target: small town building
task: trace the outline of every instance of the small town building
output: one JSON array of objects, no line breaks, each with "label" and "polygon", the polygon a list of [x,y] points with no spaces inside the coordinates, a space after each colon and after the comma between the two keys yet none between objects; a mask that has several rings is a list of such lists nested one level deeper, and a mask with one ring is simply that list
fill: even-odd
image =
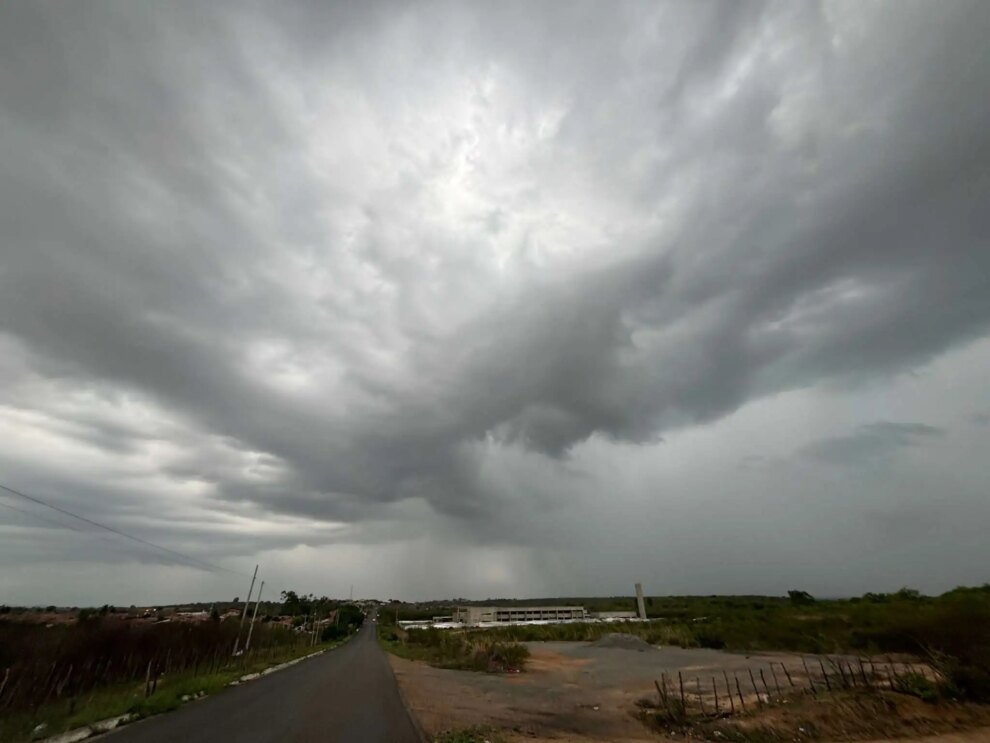
[{"label": "small town building", "polygon": [[506,623],[539,621],[546,622],[579,621],[588,619],[588,614],[584,606],[460,606],[453,609],[452,622],[474,625],[486,623]]}]

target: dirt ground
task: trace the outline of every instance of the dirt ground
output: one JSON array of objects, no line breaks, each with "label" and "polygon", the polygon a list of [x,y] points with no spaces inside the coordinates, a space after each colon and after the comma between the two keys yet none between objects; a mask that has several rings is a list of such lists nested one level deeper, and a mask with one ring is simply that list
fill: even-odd
[{"label": "dirt ground", "polygon": [[705,697],[711,696],[710,679],[726,670],[731,679],[736,672],[745,685],[744,697],[756,701],[749,682],[749,670],[753,670],[759,683],[759,669],[767,676],[770,660],[794,669],[792,679],[799,684],[800,657],[786,654],[737,655],[713,650],[672,648],[639,650],[616,647],[596,647],[591,643],[550,642],[528,644],[531,654],[524,674],[497,675],[438,669],[424,663],[389,657],[407,703],[428,735],[485,724],[505,730],[510,741],[516,735],[525,740],[584,741],[655,741],[659,738],[634,717],[637,699],[658,696],[654,683],[664,672],[675,677],[680,670],[690,694],[698,677]]},{"label": "dirt ground", "polygon": [[[703,702],[711,708],[717,691],[722,707],[729,707],[723,692],[727,676],[734,694],[737,677],[747,706],[756,704],[750,673],[762,695],[767,687],[775,695],[777,685],[801,687],[809,684],[801,657],[789,654],[760,654],[744,655],[704,649],[599,647],[589,643],[551,642],[526,644],[532,653],[524,673],[502,675],[438,669],[421,662],[388,656],[405,699],[424,731],[432,738],[442,732],[480,726],[496,728],[504,741],[566,741],[574,743],[633,741],[657,741],[665,738],[636,719],[638,699],[657,699],[656,681],[666,672],[669,684],[676,683],[679,671],[689,700],[700,690]],[[919,739],[944,743],[971,743],[990,739],[989,728],[968,733]],[[789,682],[780,665],[788,669]],[[820,675],[811,664],[812,676]],[[710,688],[714,676],[717,688]],[[770,674],[771,663],[777,680]],[[737,695],[733,704],[741,705]]]}]

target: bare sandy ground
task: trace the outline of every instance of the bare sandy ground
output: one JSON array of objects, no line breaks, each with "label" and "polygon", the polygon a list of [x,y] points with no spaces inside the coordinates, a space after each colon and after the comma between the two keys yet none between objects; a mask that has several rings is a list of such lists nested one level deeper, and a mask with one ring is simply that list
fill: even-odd
[{"label": "bare sandy ground", "polygon": [[[438,669],[424,663],[388,656],[408,707],[430,738],[442,732],[478,726],[496,727],[505,741],[564,741],[575,743],[664,740],[635,718],[637,700],[658,696],[654,683],[664,673],[675,680],[679,670],[689,697],[696,692],[695,679],[699,680],[707,705],[714,702],[710,678],[721,679],[739,677],[747,704],[757,703],[750,681],[750,670],[760,686],[760,669],[773,690],[768,670],[772,662],[776,666],[777,682],[788,686],[779,664],[787,666],[796,687],[808,684],[800,656],[788,654],[736,654],[704,649],[654,648],[643,651],[563,642],[559,643],[528,643],[531,654],[525,673],[502,675]],[[972,743],[990,739],[990,727],[970,732],[914,739],[931,743]],[[720,702],[727,707],[724,695]]]},{"label": "bare sandy ground", "polygon": [[800,657],[783,654],[745,656],[710,650],[670,648],[640,651],[561,642],[529,644],[531,655],[525,674],[498,675],[436,669],[426,664],[389,656],[399,684],[412,711],[428,734],[487,724],[527,740],[582,741],[658,741],[658,736],[644,727],[634,716],[637,699],[657,696],[654,682],[664,672],[675,675],[679,669],[691,690],[696,677],[706,679],[701,684],[706,695],[710,693],[710,677],[723,671],[744,673],[748,684],[748,670],[767,669],[769,661],[783,662],[796,669],[800,667]]}]

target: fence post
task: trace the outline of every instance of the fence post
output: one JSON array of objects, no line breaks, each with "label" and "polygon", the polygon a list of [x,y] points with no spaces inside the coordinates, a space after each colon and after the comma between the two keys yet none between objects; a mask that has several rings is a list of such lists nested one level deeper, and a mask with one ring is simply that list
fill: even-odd
[{"label": "fence post", "polygon": [[845,672],[843,668],[843,663],[841,657],[837,663],[838,670],[842,681],[843,686],[846,688],[851,688],[852,684],[847,679]]},{"label": "fence post", "polygon": [[774,681],[776,690],[778,695],[778,697],[783,696],[773,667],[773,663],[771,662],[769,667],[771,672],[772,677]]},{"label": "fence post", "polygon": [[771,698],[771,694],[765,678],[764,671],[760,667],[759,672],[760,677],[765,689],[768,701],[769,702]]},{"label": "fence post", "polygon": [[785,665],[786,664],[781,663],[782,670],[783,670],[791,688],[796,687],[790,675],[788,670]]},{"label": "fence post", "polygon": [[60,684],[56,687],[56,698],[60,698],[63,690],[70,680],[73,672],[73,664],[70,664],[68,671],[65,677]]},{"label": "fence post", "polygon": [[738,696],[740,700],[742,710],[745,714],[746,707],[743,694],[742,694],[740,685],[737,674],[734,671],[734,678],[735,684],[737,691]]},{"label": "fence post", "polygon": [[700,682],[700,678],[696,676],[696,692],[701,710],[702,715],[704,716],[707,714],[703,700]]},{"label": "fence post", "polygon": [[813,695],[817,695],[817,691],[814,682],[813,677],[807,665],[805,658],[802,655],[802,664],[808,678],[809,686],[810,690]]},{"label": "fence post", "polygon": [[720,716],[720,709],[718,696],[716,683],[714,675],[712,677],[712,683],[714,698],[715,712],[716,716]]},{"label": "fence post", "polygon": [[735,710],[733,696],[731,692],[731,689],[726,671],[723,668],[722,671],[726,685],[726,692],[730,701],[731,713],[735,715]]},{"label": "fence post", "polygon": [[145,678],[145,692],[144,696],[147,698],[150,694],[150,681],[151,673],[152,661],[149,661],[147,667]]},{"label": "fence post", "polygon": [[823,674],[826,687],[827,691],[831,692],[831,685],[821,657],[819,657],[818,660]]},{"label": "fence post", "polygon": [[755,682],[755,678],[750,667],[747,669],[751,679],[751,683],[754,689],[754,691],[757,697],[758,705],[762,706],[763,702],[759,691],[757,686]]}]

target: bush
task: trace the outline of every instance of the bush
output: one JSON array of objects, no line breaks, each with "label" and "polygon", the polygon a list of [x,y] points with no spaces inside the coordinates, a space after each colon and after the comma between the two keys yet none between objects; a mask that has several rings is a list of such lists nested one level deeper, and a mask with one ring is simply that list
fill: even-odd
[{"label": "bush", "polygon": [[895,691],[917,697],[923,701],[930,703],[938,701],[940,696],[938,686],[922,674],[912,672],[900,676],[895,680],[894,687]]},{"label": "bush", "polygon": [[321,633],[320,637],[322,642],[330,642],[342,639],[348,635],[348,630],[346,626],[343,627],[335,624],[332,624],[325,627]]},{"label": "bush", "polygon": [[524,645],[516,644],[491,643],[475,648],[469,664],[470,669],[492,673],[499,673],[522,670],[526,660],[529,656],[529,651]]}]

